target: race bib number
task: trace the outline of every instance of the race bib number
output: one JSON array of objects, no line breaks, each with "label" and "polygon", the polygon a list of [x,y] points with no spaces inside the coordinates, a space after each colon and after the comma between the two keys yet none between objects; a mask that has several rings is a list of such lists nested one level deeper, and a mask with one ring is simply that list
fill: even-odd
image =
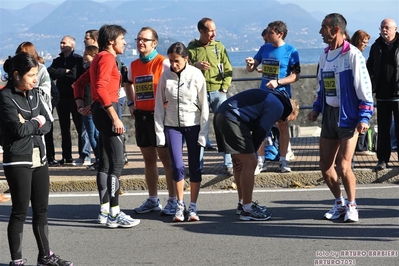
[{"label": "race bib number", "polygon": [[323,81],[325,90],[325,95],[329,97],[337,96],[337,91],[336,84],[335,75],[333,71],[322,72],[323,77]]},{"label": "race bib number", "polygon": [[135,83],[134,81],[135,86],[135,90],[136,98],[137,101],[144,100],[154,99],[154,79],[153,75],[147,75],[145,76],[139,76],[135,78]]},{"label": "race bib number", "polygon": [[277,60],[265,59],[263,60],[262,61],[262,70],[263,78],[270,80],[277,80],[279,76],[280,68],[280,61]]}]

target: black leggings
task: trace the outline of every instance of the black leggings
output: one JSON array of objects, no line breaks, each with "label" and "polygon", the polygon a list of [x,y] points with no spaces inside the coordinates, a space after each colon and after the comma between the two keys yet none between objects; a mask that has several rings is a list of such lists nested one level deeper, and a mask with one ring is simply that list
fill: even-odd
[{"label": "black leggings", "polygon": [[49,178],[48,165],[36,168],[20,167],[16,167],[4,166],[4,172],[10,189],[12,204],[12,209],[7,230],[8,234],[8,239],[12,260],[22,259],[22,242],[23,228],[27,215],[30,201],[32,208],[32,225],[39,252],[39,256],[44,256],[49,254],[48,227],[47,212],[48,208],[49,188]]},{"label": "black leggings", "polygon": [[[119,189],[120,191],[119,177],[121,176],[124,164],[123,135],[116,134],[112,130],[112,121],[105,110],[102,107],[100,103],[94,102],[92,108],[93,121],[99,132],[99,140],[98,145],[100,161],[99,162],[97,176],[97,183],[100,199],[100,204],[110,202],[110,207],[119,206]],[[117,103],[113,103],[115,110],[117,110]]]}]

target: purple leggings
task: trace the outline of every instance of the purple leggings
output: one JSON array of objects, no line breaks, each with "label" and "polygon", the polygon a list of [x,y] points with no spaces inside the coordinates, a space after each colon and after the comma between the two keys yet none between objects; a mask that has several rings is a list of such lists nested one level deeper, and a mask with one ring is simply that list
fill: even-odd
[{"label": "purple leggings", "polygon": [[169,152],[171,157],[172,165],[172,179],[175,181],[179,181],[184,179],[185,175],[184,169],[185,169],[183,158],[183,143],[185,139],[188,153],[188,162],[189,168],[190,182],[201,182],[202,178],[200,166],[200,149],[201,147],[198,143],[198,137],[200,129],[199,125],[196,126],[186,127],[171,127],[165,126],[164,130]]}]

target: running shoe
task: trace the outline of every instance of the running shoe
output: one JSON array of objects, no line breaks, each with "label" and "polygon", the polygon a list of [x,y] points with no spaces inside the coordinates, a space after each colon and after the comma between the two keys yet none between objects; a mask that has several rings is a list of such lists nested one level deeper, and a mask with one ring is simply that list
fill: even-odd
[{"label": "running shoe", "polygon": [[356,203],[354,204],[347,204],[346,207],[346,211],[344,219],[344,222],[357,222],[359,219],[359,217]]},{"label": "running shoe", "polygon": [[272,216],[271,214],[267,214],[261,211],[257,208],[253,206],[252,207],[249,213],[243,209],[241,212],[240,217],[239,219],[243,221],[248,221],[252,220],[257,221],[262,221],[269,220]]},{"label": "running shoe", "polygon": [[20,266],[25,265],[26,259],[22,259],[16,262],[11,261],[9,264],[9,266]]},{"label": "running shoe", "polygon": [[196,209],[195,209],[191,206],[189,206],[188,213],[188,221],[199,221],[200,219],[197,213]]},{"label": "running shoe", "polygon": [[174,222],[183,222],[185,218],[184,215],[185,217],[185,213],[186,207],[185,209],[185,204],[181,204],[177,203],[177,209],[173,219]]},{"label": "running shoe", "polygon": [[62,259],[58,256],[54,254],[54,253],[50,251],[50,255],[41,257],[38,257],[37,266],[73,266],[73,263],[69,261],[66,261]]},{"label": "running shoe", "polygon": [[328,212],[324,214],[324,218],[328,219],[329,220],[334,220],[339,218],[344,215],[345,215],[346,211],[346,208],[345,203],[344,203],[341,201],[337,201],[334,205]]},{"label": "running shoe", "polygon": [[[267,208],[268,207],[259,205],[257,201],[256,201],[252,203],[252,207],[256,209],[261,212],[266,213],[267,209]],[[240,215],[243,208],[243,204],[239,202],[236,210],[236,214],[239,215]]]},{"label": "running shoe", "polygon": [[100,224],[105,224],[107,223],[108,215],[109,214],[103,213],[100,212],[98,216],[97,222]]},{"label": "running shoe", "polygon": [[140,222],[140,220],[136,219],[134,219],[130,216],[122,212],[121,212],[115,217],[111,217],[109,214],[106,225],[109,228],[115,228],[119,227],[128,228],[138,225]]},{"label": "running shoe", "polygon": [[289,166],[288,162],[285,160],[281,161],[280,162],[280,169],[281,173],[284,173],[291,172],[291,168]]},{"label": "running shoe", "polygon": [[159,200],[159,199],[155,202],[151,200],[148,198],[146,201],[145,200],[141,206],[134,209],[136,213],[142,214],[144,213],[148,213],[152,211],[160,211],[162,210],[162,206]]},{"label": "running shoe", "polygon": [[162,209],[161,214],[162,215],[168,216],[175,215],[177,208],[177,201],[175,200],[168,200],[166,206]]}]

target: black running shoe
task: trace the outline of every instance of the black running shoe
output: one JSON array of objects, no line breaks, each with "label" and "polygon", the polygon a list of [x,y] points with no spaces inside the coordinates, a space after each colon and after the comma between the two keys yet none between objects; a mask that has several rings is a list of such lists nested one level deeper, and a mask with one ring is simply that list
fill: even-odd
[{"label": "black running shoe", "polygon": [[50,254],[49,256],[39,257],[37,262],[37,266],[73,266],[73,263],[69,261],[66,261],[57,256],[53,253],[50,250]]}]

